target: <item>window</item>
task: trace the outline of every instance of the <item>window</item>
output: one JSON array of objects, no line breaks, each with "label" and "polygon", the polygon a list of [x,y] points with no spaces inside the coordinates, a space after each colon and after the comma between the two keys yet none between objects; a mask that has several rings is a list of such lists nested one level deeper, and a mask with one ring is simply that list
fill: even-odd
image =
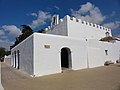
[{"label": "window", "polygon": [[20,52],[21,51],[17,50],[17,62],[18,64],[17,69],[21,68],[20,67]]},{"label": "window", "polygon": [[14,59],[14,66],[16,69],[16,51],[14,51],[15,56]]},{"label": "window", "polygon": [[105,54],[107,57],[108,53],[108,50],[105,50]]}]

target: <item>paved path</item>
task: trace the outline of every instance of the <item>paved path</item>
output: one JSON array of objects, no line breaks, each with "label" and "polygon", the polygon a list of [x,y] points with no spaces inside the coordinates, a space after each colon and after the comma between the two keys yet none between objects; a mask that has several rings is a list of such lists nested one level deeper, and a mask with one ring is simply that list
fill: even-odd
[{"label": "paved path", "polygon": [[12,67],[3,62],[1,64],[1,73],[2,83],[4,83],[10,81],[18,80],[30,78],[31,77],[26,74],[20,71],[19,70]]},{"label": "paved path", "polygon": [[[118,89],[120,85],[120,64],[115,64],[117,65],[112,65],[108,66],[100,67],[89,69],[79,70],[75,71],[71,70],[65,71],[62,73],[56,74],[40,77],[34,78],[30,78],[22,77],[17,74],[16,75],[12,74],[16,77],[11,77],[16,80],[11,80],[3,83],[5,90],[120,90],[120,89]],[[4,68],[4,70],[8,69],[9,67],[3,64],[2,68]],[[17,72],[10,71],[10,72],[15,73]],[[6,80],[10,80],[6,77],[8,79],[3,79]],[[8,74],[7,71],[6,74]],[[16,79],[17,77],[18,79],[18,80]],[[8,71],[9,73],[9,70],[7,70]],[[10,69],[12,69],[11,67]],[[19,76],[16,76],[17,75]]]}]

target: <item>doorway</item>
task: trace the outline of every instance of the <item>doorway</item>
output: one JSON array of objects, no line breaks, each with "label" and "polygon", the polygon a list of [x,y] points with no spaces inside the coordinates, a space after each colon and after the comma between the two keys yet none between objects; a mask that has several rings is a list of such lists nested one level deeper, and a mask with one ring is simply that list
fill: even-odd
[{"label": "doorway", "polygon": [[16,69],[16,51],[13,53],[15,54],[14,59],[14,66]]},{"label": "doorway", "polygon": [[20,51],[18,49],[17,53],[18,59],[18,65],[17,69],[20,69]]},{"label": "doorway", "polygon": [[62,48],[61,51],[61,66],[62,70],[65,69],[71,69],[72,67],[71,53],[71,50],[68,48]]}]

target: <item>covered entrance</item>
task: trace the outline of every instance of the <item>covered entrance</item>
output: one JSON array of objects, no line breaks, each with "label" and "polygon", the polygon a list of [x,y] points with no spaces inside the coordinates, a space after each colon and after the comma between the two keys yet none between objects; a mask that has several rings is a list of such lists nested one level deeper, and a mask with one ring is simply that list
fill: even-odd
[{"label": "covered entrance", "polygon": [[67,69],[71,69],[72,67],[71,53],[70,49],[68,48],[62,48],[61,51],[61,66],[62,70]]}]

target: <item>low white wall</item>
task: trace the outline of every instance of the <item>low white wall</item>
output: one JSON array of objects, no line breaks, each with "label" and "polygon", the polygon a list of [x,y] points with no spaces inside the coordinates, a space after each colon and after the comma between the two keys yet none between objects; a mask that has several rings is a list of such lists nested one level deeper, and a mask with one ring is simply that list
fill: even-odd
[{"label": "low white wall", "polygon": [[7,56],[5,54],[4,61],[5,62],[10,65],[11,65],[11,55]]}]

